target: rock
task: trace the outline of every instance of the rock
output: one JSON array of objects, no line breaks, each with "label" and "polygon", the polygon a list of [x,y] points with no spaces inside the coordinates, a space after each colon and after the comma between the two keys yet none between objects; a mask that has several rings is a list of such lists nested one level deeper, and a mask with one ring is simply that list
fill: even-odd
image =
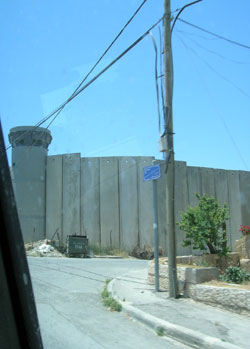
[{"label": "rock", "polygon": [[237,266],[237,268],[240,264],[240,255],[236,252],[232,252],[227,255],[229,256],[223,256],[219,258],[217,267],[222,271],[226,270],[229,266]]},{"label": "rock", "polygon": [[[131,256],[135,257],[139,259],[143,259],[150,260],[154,258],[154,248],[153,248],[149,246],[144,245],[144,247],[143,248],[138,246],[135,247],[131,253]],[[162,256],[163,254],[163,250],[160,246],[159,248],[159,256]]]},{"label": "rock", "polygon": [[250,259],[241,259],[240,262],[240,266],[241,268],[246,270],[249,274],[250,272]]},{"label": "rock", "polygon": [[218,264],[219,256],[216,254],[205,254],[201,256],[193,256],[193,264],[199,266],[212,267],[216,267]]},{"label": "rock", "polygon": [[247,236],[243,236],[240,240],[236,240],[235,243],[235,252],[239,253],[241,259],[250,259],[250,235],[245,235]]},{"label": "rock", "polygon": [[191,255],[187,256],[176,256],[176,263],[179,264],[185,264],[192,265],[193,263],[193,256]]}]

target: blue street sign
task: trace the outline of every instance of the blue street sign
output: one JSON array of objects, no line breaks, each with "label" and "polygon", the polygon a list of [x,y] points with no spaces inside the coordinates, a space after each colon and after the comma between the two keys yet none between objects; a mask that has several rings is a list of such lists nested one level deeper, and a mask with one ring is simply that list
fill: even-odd
[{"label": "blue street sign", "polygon": [[147,181],[159,179],[161,177],[160,164],[156,164],[158,165],[148,166],[143,168],[143,177],[144,181]]}]

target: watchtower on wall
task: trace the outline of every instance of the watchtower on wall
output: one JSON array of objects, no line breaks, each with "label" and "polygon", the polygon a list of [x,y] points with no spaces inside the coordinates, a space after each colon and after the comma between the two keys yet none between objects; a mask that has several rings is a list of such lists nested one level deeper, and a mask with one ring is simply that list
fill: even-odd
[{"label": "watchtower on wall", "polygon": [[45,209],[46,177],[46,162],[49,144],[51,143],[52,137],[50,131],[44,128],[31,126],[21,126],[10,129],[9,140],[12,146],[12,159],[11,163],[12,171],[12,178],[14,190],[16,198],[17,206],[24,242],[28,242],[40,240],[45,238]]}]

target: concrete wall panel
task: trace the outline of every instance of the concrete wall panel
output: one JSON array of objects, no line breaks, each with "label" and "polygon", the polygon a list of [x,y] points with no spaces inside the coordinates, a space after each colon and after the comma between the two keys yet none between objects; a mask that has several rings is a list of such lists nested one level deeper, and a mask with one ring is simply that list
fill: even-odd
[{"label": "concrete wall panel", "polygon": [[[180,212],[186,212],[188,205],[188,196],[187,173],[187,169],[186,162],[176,161],[175,164],[175,223],[181,220]],[[186,234],[185,232],[180,230],[176,223],[176,252],[177,256],[180,255],[191,255],[191,246],[185,247],[182,246],[184,238],[185,238]]]},{"label": "concrete wall panel", "polygon": [[152,181],[143,181],[143,167],[150,166],[153,164],[154,157],[143,157],[141,158],[137,158],[138,170],[138,177],[139,211],[139,243],[142,248],[145,246],[153,246],[153,190],[153,186]]},{"label": "concrete wall panel", "polygon": [[[216,198],[220,203],[223,208],[224,204],[225,202],[229,208],[229,202],[228,183],[228,179],[227,170],[216,169],[214,170],[215,180],[215,186]],[[232,250],[232,246],[231,227],[230,220],[228,220],[227,223],[227,232],[228,244]]]},{"label": "concrete wall panel", "polygon": [[237,171],[227,171],[228,179],[228,185],[229,201],[230,215],[231,235],[232,247],[234,251],[234,244],[235,240],[241,238],[241,233],[239,233],[240,224],[242,224],[241,207],[240,181],[239,172]]},{"label": "concrete wall panel", "polygon": [[[57,155],[55,156],[48,156],[47,159],[46,189],[46,236],[49,240],[57,230],[61,241],[62,235],[62,155]],[[57,239],[57,236],[54,237]]]},{"label": "concrete wall panel", "polygon": [[120,210],[120,248],[128,251],[132,251],[134,247],[138,244],[139,235],[138,226],[138,201],[137,178],[137,163],[136,158],[130,157],[123,157],[119,159],[119,188]]},{"label": "concrete wall panel", "polygon": [[47,150],[40,147],[24,146],[20,146],[12,149],[12,170],[14,183],[14,187],[18,213],[24,242],[38,241],[45,238],[45,210],[46,200],[45,196],[46,190],[45,170],[46,162]]},{"label": "concrete wall panel", "polygon": [[250,172],[243,171],[239,171],[240,181],[240,191],[241,207],[242,225],[250,225]]},{"label": "concrete wall panel", "polygon": [[101,241],[100,228],[100,163],[99,158],[82,158],[81,161],[81,235],[87,235],[89,239],[89,244],[95,244],[100,245]]},{"label": "concrete wall panel", "polygon": [[206,194],[209,196],[211,196],[215,197],[215,186],[214,173],[214,169],[208,168],[200,168],[201,172],[201,176],[202,192],[203,195]]},{"label": "concrete wall panel", "polygon": [[80,234],[80,154],[76,153],[77,154],[69,154],[63,155],[63,241],[65,242],[67,235],[76,234]]},{"label": "concrete wall panel", "polygon": [[[193,207],[198,205],[198,200],[195,195],[195,193],[202,194],[202,189],[201,172],[201,168],[199,167],[187,167],[187,176],[188,196],[188,206],[189,206]],[[195,250],[193,249],[191,250],[192,254],[197,254],[201,253],[200,250]]]},{"label": "concrete wall panel", "polygon": [[187,167],[187,176],[188,196],[188,202],[189,206],[193,207],[197,205],[198,201],[199,200],[195,197],[195,193],[197,193],[201,195],[202,190],[201,187],[201,172],[199,167]]},{"label": "concrete wall panel", "polygon": [[119,205],[118,166],[118,158],[100,158],[100,213],[101,235],[101,245],[104,247],[108,247],[119,248],[120,241],[119,240]]}]

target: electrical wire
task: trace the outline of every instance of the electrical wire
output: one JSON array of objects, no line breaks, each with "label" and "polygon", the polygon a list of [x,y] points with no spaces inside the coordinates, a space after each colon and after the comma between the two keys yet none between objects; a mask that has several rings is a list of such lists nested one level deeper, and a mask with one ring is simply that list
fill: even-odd
[{"label": "electrical wire", "polygon": [[156,89],[157,101],[158,119],[158,123],[159,133],[161,136],[161,119],[160,104],[159,95],[158,78],[158,69],[157,71],[158,57],[157,46],[153,35],[151,31],[149,33],[151,37],[153,44],[155,52],[155,81]]},{"label": "electrical wire", "polygon": [[202,1],[203,0],[198,0],[194,1],[183,6],[178,13],[174,20],[173,24],[171,28],[171,33],[172,33],[177,20],[182,12],[184,11],[184,9],[190,6]]},{"label": "electrical wire", "polygon": [[[117,35],[107,48],[102,54],[97,61],[83,79],[68,99],[46,117],[36,124],[35,125],[34,131],[39,127],[51,117],[54,116],[54,117],[50,122],[46,128],[47,129],[59,115],[64,108],[67,104],[67,103],[71,101],[72,98],[82,85],[87,79],[107,53],[121,35],[126,28],[132,21],[141,9],[146,2],[148,0],[144,0],[136,10]],[[11,147],[11,145],[6,148],[7,151]]]},{"label": "electrical wire", "polygon": [[[195,66],[196,69],[198,73],[198,75],[203,83],[207,91],[207,93],[213,106],[220,118],[228,136],[232,143],[239,157],[247,170],[249,170],[244,158],[238,146],[235,141],[233,136],[230,131],[228,126],[226,123],[224,118],[221,114],[217,109],[213,100],[212,94],[211,93],[207,85],[205,84],[204,79],[202,79],[201,75],[198,69],[197,70],[197,66]],[[187,51],[190,51],[197,56],[197,55],[193,49],[186,45],[186,44],[181,37],[178,36],[183,45]],[[198,58],[200,58],[199,55]],[[194,62],[193,59],[192,62]]]},{"label": "electrical wire", "polygon": [[189,47],[190,50],[212,71],[219,77],[223,80],[227,82],[235,88],[244,95],[249,98],[250,98],[250,95],[241,88],[236,84],[232,81],[219,72],[209,63],[196,52],[193,48]]},{"label": "electrical wire", "polygon": [[226,41],[233,44],[250,50],[250,46],[237,42],[222,36],[205,29],[200,27],[196,25],[179,18],[178,19],[178,20],[186,24],[202,31],[214,36],[218,38]]},{"label": "electrical wire", "polygon": [[[82,92],[88,87],[105,72],[112,66],[117,62],[126,54],[133,48],[148,35],[150,31],[158,25],[163,19],[163,17],[162,17],[154,24],[143,34],[136,40],[125,50],[117,57],[102,70],[94,77],[83,86],[76,91],[78,92],[75,92],[60,106],[53,112],[48,115],[48,116],[44,118],[34,126],[34,130],[39,127],[57,113]],[[6,148],[7,151],[11,147],[11,145]]]},{"label": "electrical wire", "polygon": [[[205,47],[199,43],[195,40],[189,37],[187,38],[194,43],[194,44],[200,48],[223,59],[229,61],[233,63],[244,65],[248,64],[248,62],[243,62],[234,60],[227,57],[213,50],[211,50],[206,47]],[[181,33],[186,34],[186,33],[186,32],[181,30],[177,30],[178,33]],[[187,33],[187,34],[191,34],[189,33]]]},{"label": "electrical wire", "polygon": [[[92,72],[93,72],[96,67],[104,57],[117,40],[121,35],[126,28],[132,21],[134,18],[138,13],[146,2],[148,0],[144,0],[136,10],[134,13],[126,23],[110,44],[90,70],[81,82],[74,91],[69,99],[74,96],[74,95],[80,88],[87,79]],[[58,116],[63,109],[65,105],[56,113],[56,114],[47,127],[48,128]]]}]

